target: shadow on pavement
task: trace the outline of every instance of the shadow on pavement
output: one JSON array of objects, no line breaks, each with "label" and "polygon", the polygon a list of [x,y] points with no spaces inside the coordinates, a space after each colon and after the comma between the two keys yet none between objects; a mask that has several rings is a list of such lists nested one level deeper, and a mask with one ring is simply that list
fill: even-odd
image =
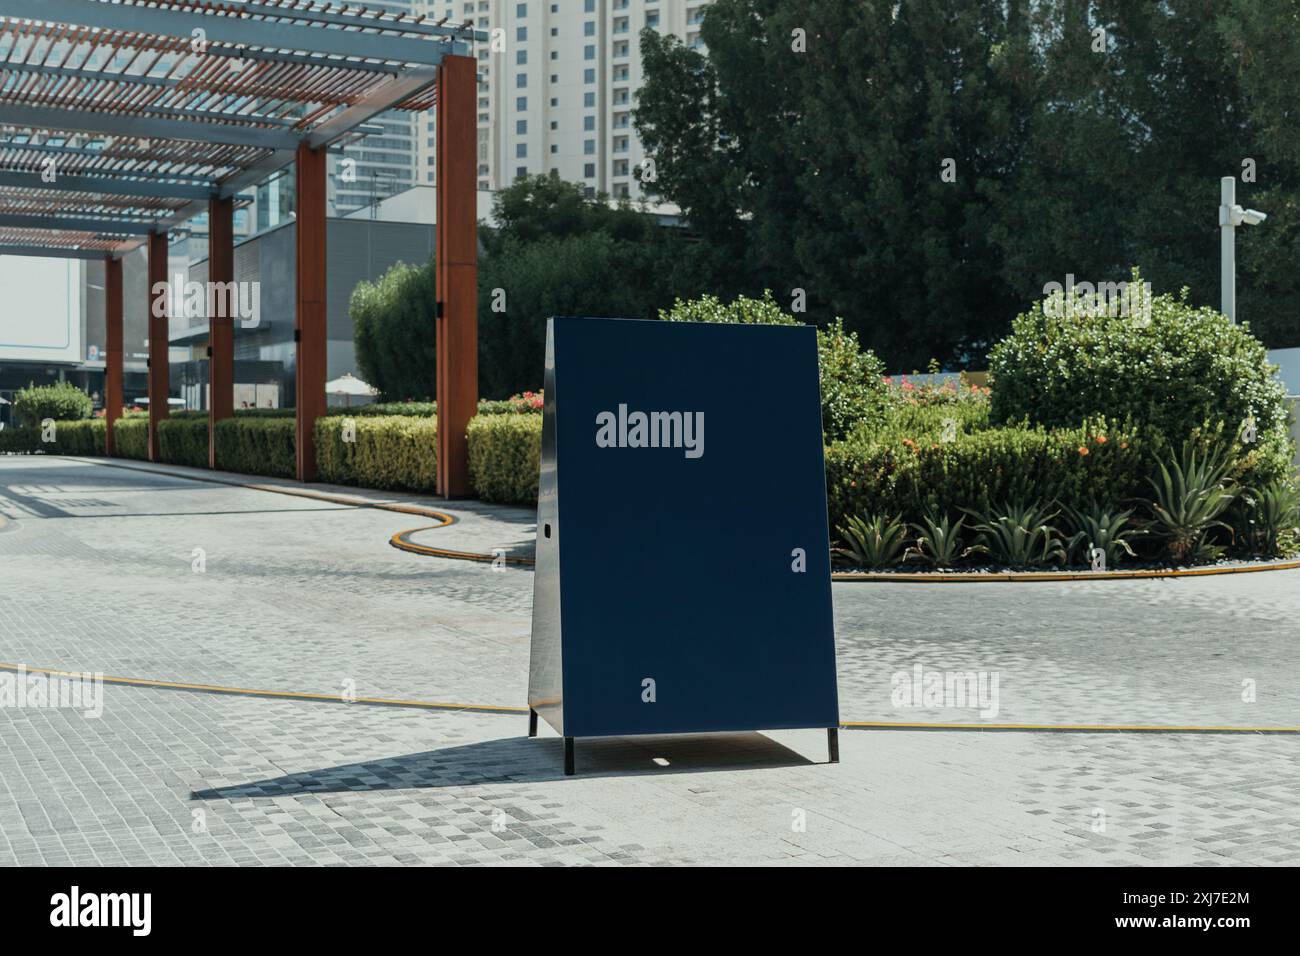
[{"label": "shadow on pavement", "polygon": [[[563,780],[563,740],[557,737],[529,738],[523,736],[490,740],[362,763],[349,764],[193,792],[191,797],[198,800],[288,796],[315,793],[363,792],[469,786],[491,783],[524,783]],[[817,762],[760,733],[741,733],[612,738],[578,738],[576,745],[576,779],[603,777],[780,768],[812,765]]]}]

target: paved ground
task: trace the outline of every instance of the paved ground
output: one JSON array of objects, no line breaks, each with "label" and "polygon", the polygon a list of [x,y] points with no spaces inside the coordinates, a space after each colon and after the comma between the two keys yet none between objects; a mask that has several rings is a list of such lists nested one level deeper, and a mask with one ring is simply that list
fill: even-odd
[{"label": "paved ground", "polygon": [[[844,731],[840,765],[825,765],[825,736],[817,732],[580,742],[577,778],[562,778],[557,738],[524,739],[522,717],[226,696],[107,685],[101,719],[64,709],[0,708],[0,863],[732,862],[1011,863],[1300,863],[1300,736],[1154,735],[915,731]],[[426,519],[64,459],[0,457],[0,662],[227,686],[521,706],[526,687],[531,571],[407,555],[388,546],[394,532],[433,523]],[[835,584],[841,714],[844,720],[1300,726],[1300,571],[1211,578],[1131,582],[938,585]],[[894,674],[922,671],[975,671],[999,678],[996,717],[970,708],[898,708]],[[531,513],[457,503],[457,525],[415,535],[415,541],[467,550],[527,553]]]}]

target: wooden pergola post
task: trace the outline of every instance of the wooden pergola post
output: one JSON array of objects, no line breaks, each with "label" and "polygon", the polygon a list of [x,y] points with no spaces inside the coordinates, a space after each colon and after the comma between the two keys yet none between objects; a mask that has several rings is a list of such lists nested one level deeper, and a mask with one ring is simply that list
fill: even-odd
[{"label": "wooden pergola post", "polygon": [[168,276],[168,235],[165,231],[149,233],[147,240],[147,261],[149,318],[148,371],[149,420],[148,429],[148,461],[161,462],[158,426],[169,414],[169,324],[170,288]]},{"label": "wooden pergola post", "polygon": [[214,199],[209,201],[209,262],[208,279],[219,292],[217,296],[209,296],[208,300],[218,305],[209,316],[209,397],[208,465],[216,469],[216,423],[233,415],[233,368],[234,364],[233,319],[239,300],[234,284],[234,198]]},{"label": "wooden pergola post", "polygon": [[464,497],[471,494],[468,461],[466,427],[476,411],[478,398],[477,341],[476,61],[468,56],[448,55],[437,68],[436,147],[436,287],[437,309],[435,321],[437,425],[437,491],[444,497]]},{"label": "wooden pergola post", "polygon": [[298,145],[296,161],[296,315],[295,324],[296,358],[295,386],[296,396],[296,478],[301,481],[314,481],[317,476],[314,431],[316,420],[326,414],[327,324],[326,297],[326,150],[311,149],[305,142]]},{"label": "wooden pergola post", "polygon": [[110,457],[117,454],[113,431],[115,423],[120,417],[124,399],[123,378],[123,310],[122,259],[111,256],[105,259],[105,387],[104,392],[105,430],[105,453]]}]

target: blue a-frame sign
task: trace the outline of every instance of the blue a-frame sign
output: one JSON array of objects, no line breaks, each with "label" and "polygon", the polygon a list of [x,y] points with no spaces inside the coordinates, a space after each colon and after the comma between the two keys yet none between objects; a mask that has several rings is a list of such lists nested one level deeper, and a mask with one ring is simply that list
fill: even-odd
[{"label": "blue a-frame sign", "polygon": [[813,327],[695,323],[555,317],[548,322],[529,690],[530,735],[540,714],[565,740],[566,773],[573,773],[574,737],[827,727],[832,760],[838,759],[838,711],[816,335]]}]

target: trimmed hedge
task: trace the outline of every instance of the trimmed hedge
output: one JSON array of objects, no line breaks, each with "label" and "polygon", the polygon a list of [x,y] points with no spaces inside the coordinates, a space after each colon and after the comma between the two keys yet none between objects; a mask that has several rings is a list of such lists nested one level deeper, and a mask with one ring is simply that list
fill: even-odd
[{"label": "trimmed hedge", "polygon": [[322,481],[373,488],[428,492],[436,491],[437,465],[437,419],[409,416],[374,416],[353,418],[331,415],[316,422],[314,435],[319,476]]},{"label": "trimmed hedge", "polygon": [[1144,478],[1149,473],[1152,450],[1158,443],[1152,436],[1132,428],[1098,421],[1072,429],[1005,427],[958,434],[947,443],[936,433],[908,436],[895,431],[833,444],[826,448],[829,521],[832,533],[851,516],[862,514],[900,514],[909,520],[918,521],[928,509],[955,515],[957,509],[978,507],[986,501],[1058,501],[1079,508],[1091,500],[1121,501],[1146,492]]},{"label": "trimmed hedge", "polygon": [[208,423],[206,417],[200,419],[170,417],[160,422],[158,432],[161,460],[166,463],[201,468],[208,467]]},{"label": "trimmed hedge", "polygon": [[215,427],[216,461],[219,469],[243,473],[289,478],[296,477],[296,421],[291,418],[261,417],[245,417],[220,420]]},{"label": "trimmed hedge", "polygon": [[484,501],[535,506],[537,500],[541,445],[542,419],[541,415],[508,413],[477,416],[470,420],[467,431],[471,484],[480,498]]},{"label": "trimmed hedge", "polygon": [[114,437],[116,454],[120,457],[141,460],[148,460],[148,418],[133,418],[119,418],[114,424]]}]

